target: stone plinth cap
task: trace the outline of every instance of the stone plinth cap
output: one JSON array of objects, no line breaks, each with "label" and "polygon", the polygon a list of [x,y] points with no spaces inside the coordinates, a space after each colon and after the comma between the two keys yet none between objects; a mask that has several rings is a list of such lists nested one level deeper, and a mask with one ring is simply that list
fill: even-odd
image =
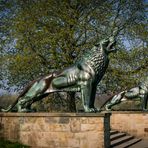
[{"label": "stone plinth cap", "polygon": [[115,114],[148,114],[148,111],[110,111],[110,113]]},{"label": "stone plinth cap", "polygon": [[50,113],[44,112],[28,113],[14,113],[10,112],[6,113],[0,112],[0,117],[104,117],[109,116],[112,114],[110,113],[105,112],[103,113]]}]

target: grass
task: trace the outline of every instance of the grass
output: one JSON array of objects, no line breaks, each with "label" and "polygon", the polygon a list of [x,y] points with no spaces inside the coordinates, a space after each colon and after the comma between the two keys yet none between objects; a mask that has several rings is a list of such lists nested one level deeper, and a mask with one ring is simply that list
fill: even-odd
[{"label": "grass", "polygon": [[21,144],[17,142],[11,142],[7,140],[1,139],[0,140],[0,148],[29,148],[29,146],[26,146]]}]

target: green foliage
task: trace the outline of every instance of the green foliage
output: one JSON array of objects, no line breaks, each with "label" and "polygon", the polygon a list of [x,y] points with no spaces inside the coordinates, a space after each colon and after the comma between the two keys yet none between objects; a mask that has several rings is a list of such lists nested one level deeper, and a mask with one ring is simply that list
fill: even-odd
[{"label": "green foliage", "polygon": [[133,49],[129,51],[123,50],[119,50],[117,54],[116,55],[112,55],[109,67],[107,71],[107,75],[105,77],[105,83],[108,84],[107,89],[110,88],[109,90],[119,91],[127,89],[129,89],[132,87],[137,86],[140,81],[144,81],[142,80],[147,76],[148,72],[147,70],[148,64],[148,51],[146,47],[139,46],[138,48],[133,48]]}]

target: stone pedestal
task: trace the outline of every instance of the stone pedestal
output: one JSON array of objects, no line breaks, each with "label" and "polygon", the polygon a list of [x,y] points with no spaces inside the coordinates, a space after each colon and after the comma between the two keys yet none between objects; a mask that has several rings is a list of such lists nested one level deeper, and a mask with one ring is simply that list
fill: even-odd
[{"label": "stone pedestal", "polygon": [[0,136],[6,139],[13,141],[17,141],[26,145],[34,147],[57,148],[65,147],[72,148],[104,148],[104,147],[108,148],[110,144],[110,113],[0,113]]}]

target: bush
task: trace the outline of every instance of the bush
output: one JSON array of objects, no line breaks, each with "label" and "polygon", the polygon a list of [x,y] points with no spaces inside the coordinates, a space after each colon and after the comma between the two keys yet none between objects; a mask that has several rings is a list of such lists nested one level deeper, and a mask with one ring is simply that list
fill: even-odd
[{"label": "bush", "polygon": [[29,146],[26,146],[21,144],[17,142],[11,142],[7,140],[1,139],[0,140],[0,148],[29,148]]}]

